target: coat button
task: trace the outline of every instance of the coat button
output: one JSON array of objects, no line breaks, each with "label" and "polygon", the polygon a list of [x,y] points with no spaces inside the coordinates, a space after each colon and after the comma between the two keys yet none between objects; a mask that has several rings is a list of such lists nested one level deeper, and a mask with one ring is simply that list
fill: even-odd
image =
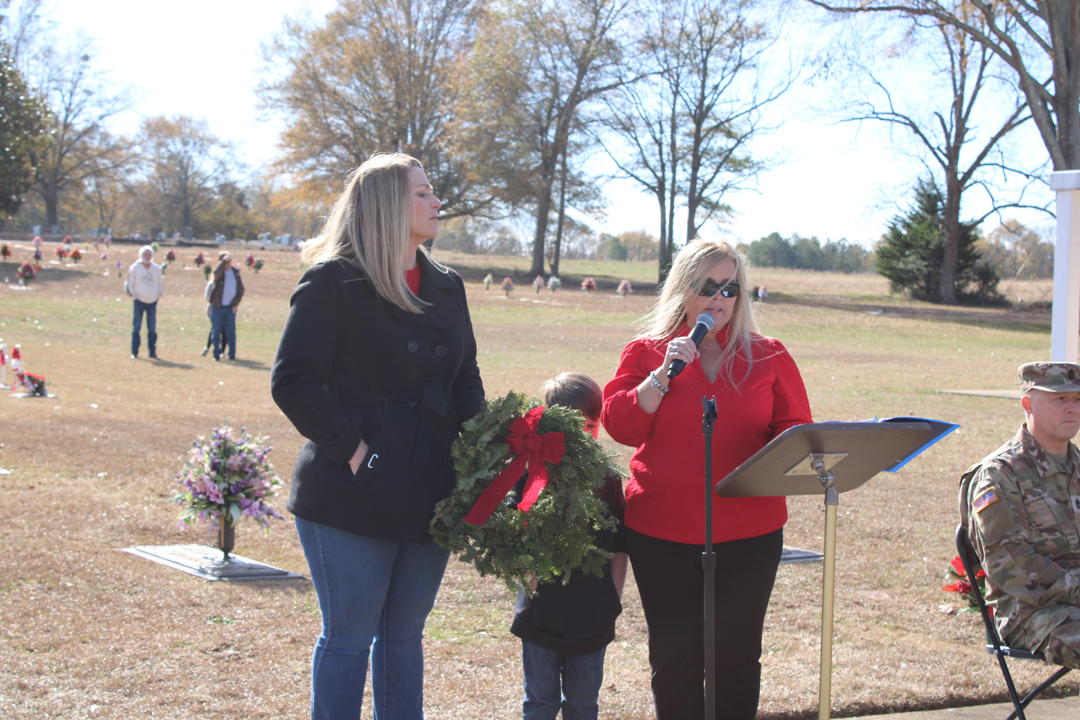
[{"label": "coat button", "polygon": [[418,349],[418,345],[415,341],[411,341],[407,343],[407,348],[410,353],[416,353]]},{"label": "coat button", "polygon": [[435,352],[437,356],[442,357],[447,354],[447,347],[443,345],[439,345],[435,348]]}]

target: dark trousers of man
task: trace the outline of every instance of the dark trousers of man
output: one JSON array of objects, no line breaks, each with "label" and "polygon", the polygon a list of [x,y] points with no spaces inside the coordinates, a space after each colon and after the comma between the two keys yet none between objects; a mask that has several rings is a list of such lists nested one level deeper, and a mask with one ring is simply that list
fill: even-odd
[{"label": "dark trousers of man", "polygon": [[140,346],[140,332],[143,314],[145,313],[147,329],[147,345],[150,356],[156,355],[156,303],[145,303],[135,298],[134,303],[131,344],[131,354],[137,357]]},{"label": "dark trousers of man", "polygon": [[[646,617],[653,692],[657,720],[700,720],[704,715],[704,670],[703,607],[704,575],[701,559],[703,547],[661,540],[624,528],[627,547]],[[724,720],[752,720],[756,716],[760,686],[760,659],[764,621],[783,546],[783,529],[762,536],[716,544],[713,549],[716,555],[715,596],[716,718]]]},{"label": "dark trousers of man", "polygon": [[228,346],[228,359],[235,359],[236,349],[236,337],[235,314],[234,309],[230,306],[211,306],[211,336],[213,343],[213,355],[215,359],[219,359],[226,349],[226,343]]}]

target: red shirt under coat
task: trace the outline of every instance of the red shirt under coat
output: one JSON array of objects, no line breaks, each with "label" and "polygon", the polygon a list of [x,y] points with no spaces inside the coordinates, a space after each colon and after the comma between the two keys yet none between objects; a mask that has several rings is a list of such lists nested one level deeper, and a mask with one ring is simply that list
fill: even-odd
[{"label": "red shirt under coat", "polygon": [[407,285],[414,295],[419,296],[421,277],[421,269],[418,263],[411,269],[407,269],[405,272],[405,276]]},{"label": "red shirt under coat", "polygon": [[[723,372],[710,384],[699,360],[689,365],[671,383],[655,414],[648,414],[638,403],[636,387],[653,371],[662,365],[668,340],[636,339],[625,347],[614,378],[605,387],[601,421],[613,440],[637,448],[630,461],[625,525],[644,535],[681,543],[704,545],[704,439],[702,431],[702,396],[716,397],[718,416],[713,428],[713,485],[789,427],[812,422],[809,403],[799,370],[783,344],[772,338],[752,334],[753,364],[751,374],[736,389],[725,378]],[[788,518],[785,497],[721,498],[712,493],[714,543],[765,535],[782,527]],[[740,379],[746,373],[747,361],[740,354],[734,361],[733,376]],[[726,327],[717,334],[721,343],[726,342]],[[685,325],[677,335],[690,334]]]}]

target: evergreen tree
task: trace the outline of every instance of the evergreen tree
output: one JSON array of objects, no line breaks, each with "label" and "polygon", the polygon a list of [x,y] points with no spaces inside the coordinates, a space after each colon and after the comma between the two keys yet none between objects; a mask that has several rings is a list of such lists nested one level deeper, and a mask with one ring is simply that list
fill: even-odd
[{"label": "evergreen tree", "polygon": [[752,265],[758,267],[794,267],[794,253],[790,243],[776,232],[751,243],[747,255]]},{"label": "evergreen tree", "polygon": [[11,218],[18,210],[22,202],[22,196],[30,187],[33,181],[32,149],[45,139],[44,130],[48,107],[29,90],[22,75],[15,67],[6,45],[0,42],[0,221]]},{"label": "evergreen tree", "polygon": [[[905,216],[894,218],[877,248],[875,269],[890,281],[890,289],[897,293],[909,290],[913,298],[935,302],[944,302],[940,292],[940,274],[944,258],[945,242],[942,227],[943,194],[932,179],[928,181],[920,180],[915,189],[914,208]],[[956,284],[958,298],[973,301],[986,301],[996,299],[997,275],[990,266],[983,267],[976,246],[979,236],[976,223],[961,223]]]}]

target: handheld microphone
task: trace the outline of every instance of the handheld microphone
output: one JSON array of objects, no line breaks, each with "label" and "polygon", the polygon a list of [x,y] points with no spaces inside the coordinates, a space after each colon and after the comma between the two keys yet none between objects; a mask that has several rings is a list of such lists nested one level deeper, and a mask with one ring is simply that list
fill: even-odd
[{"label": "handheld microphone", "polygon": [[[696,346],[701,342],[709,331],[714,327],[715,321],[711,314],[703,313],[697,317],[695,326],[690,336],[689,336]],[[675,360],[670,365],[667,372],[667,378],[672,379],[682,372],[686,365],[685,361],[679,360]]]}]

